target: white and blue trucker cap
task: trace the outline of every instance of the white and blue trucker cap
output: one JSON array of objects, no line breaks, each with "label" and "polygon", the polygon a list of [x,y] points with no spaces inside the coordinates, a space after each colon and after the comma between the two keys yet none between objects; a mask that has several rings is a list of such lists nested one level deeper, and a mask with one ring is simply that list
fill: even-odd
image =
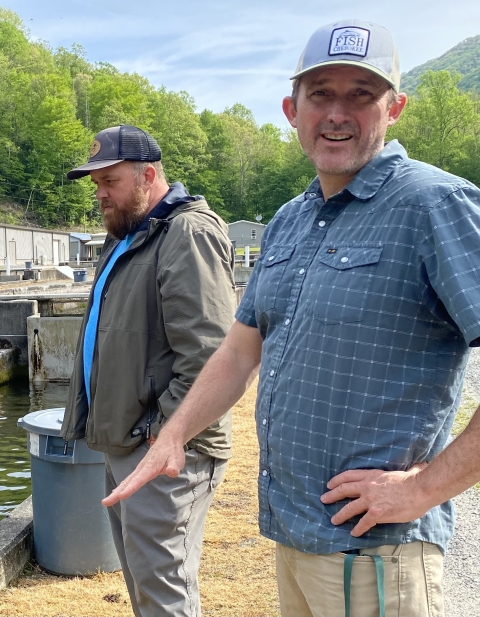
[{"label": "white and blue trucker cap", "polygon": [[300,58],[295,73],[290,79],[297,79],[306,73],[319,67],[334,65],[348,65],[357,66],[371,71],[385,79],[397,93],[400,87],[400,69],[397,51],[390,33],[383,27],[376,24],[355,19],[341,21],[323,26],[316,30],[310,38]]}]

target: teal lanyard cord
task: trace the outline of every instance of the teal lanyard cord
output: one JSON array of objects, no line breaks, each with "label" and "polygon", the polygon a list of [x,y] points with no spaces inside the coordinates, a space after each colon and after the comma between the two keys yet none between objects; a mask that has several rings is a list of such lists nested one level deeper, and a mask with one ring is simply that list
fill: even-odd
[{"label": "teal lanyard cord", "polygon": [[344,587],[345,609],[345,617],[350,617],[350,602],[351,582],[353,562],[356,556],[355,554],[347,554],[344,561]]},{"label": "teal lanyard cord", "polygon": [[[345,617],[350,617],[351,595],[351,582],[353,565],[354,559],[359,555],[351,554],[347,554],[344,563],[344,585],[345,607]],[[375,555],[368,555],[374,560],[376,572],[378,598],[379,604],[379,617],[385,617],[384,579],[384,565],[381,556]]]}]

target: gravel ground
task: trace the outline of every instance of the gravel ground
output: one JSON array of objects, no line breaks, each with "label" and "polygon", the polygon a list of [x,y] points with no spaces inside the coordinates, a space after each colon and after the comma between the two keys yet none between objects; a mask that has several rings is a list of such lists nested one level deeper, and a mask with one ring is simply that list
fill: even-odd
[{"label": "gravel ground", "polygon": [[[457,519],[455,532],[445,559],[444,583],[445,595],[445,617],[480,617],[480,603],[479,599],[480,585],[480,567],[478,559],[480,544],[480,491],[471,489],[454,499],[457,513]],[[480,403],[480,348],[472,350],[466,376],[465,389],[469,396],[475,399]]]}]

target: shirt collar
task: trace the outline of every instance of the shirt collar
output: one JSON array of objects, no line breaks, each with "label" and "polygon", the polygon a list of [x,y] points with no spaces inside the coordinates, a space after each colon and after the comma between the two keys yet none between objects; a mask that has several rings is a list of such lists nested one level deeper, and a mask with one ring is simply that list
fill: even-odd
[{"label": "shirt collar", "polygon": [[406,151],[396,139],[387,143],[383,149],[357,173],[351,182],[347,185],[346,189],[355,197],[361,200],[368,200],[375,196],[378,191],[400,162],[408,158]]},{"label": "shirt collar", "polygon": [[[384,148],[356,174],[352,181],[344,188],[356,198],[363,200],[372,199],[401,160],[405,160],[408,156],[405,150],[396,139],[386,143]],[[311,183],[304,194],[304,201],[323,198],[323,196],[318,177],[316,177]]]}]

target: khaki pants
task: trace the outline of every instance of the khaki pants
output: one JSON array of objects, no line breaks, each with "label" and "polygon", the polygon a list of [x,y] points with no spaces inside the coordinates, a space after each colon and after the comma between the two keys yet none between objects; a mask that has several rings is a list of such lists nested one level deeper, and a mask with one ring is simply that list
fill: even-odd
[{"label": "khaki pants", "polygon": [[[423,542],[414,542],[397,546],[387,545],[364,550],[354,559],[351,583],[351,602],[350,617],[378,617],[379,611],[376,574],[374,562],[368,555],[381,555],[384,566],[385,617],[443,617],[443,596],[441,584],[443,565],[443,555],[436,545]],[[345,554],[317,555],[307,554],[277,543],[277,577],[282,617],[345,617],[344,572]]]}]

